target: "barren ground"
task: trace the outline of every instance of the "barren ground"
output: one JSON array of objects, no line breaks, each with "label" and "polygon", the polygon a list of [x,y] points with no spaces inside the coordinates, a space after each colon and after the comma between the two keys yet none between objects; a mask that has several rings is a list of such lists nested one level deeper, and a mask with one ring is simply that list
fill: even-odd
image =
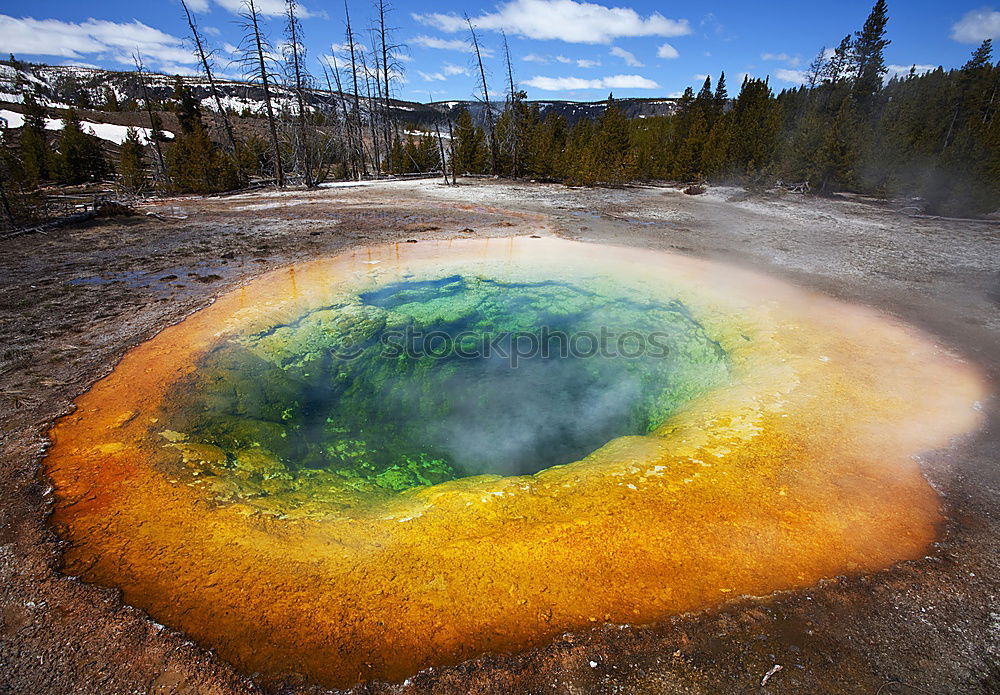
[{"label": "barren ground", "polygon": [[[848,301],[871,305],[915,325],[984,370],[995,387],[1000,373],[1000,224],[910,219],[877,204],[856,200],[821,200],[797,196],[749,198],[723,188],[692,198],[671,189],[584,190],[545,185],[463,181],[454,189],[430,180],[157,202],[143,208],[161,217],[120,218],[0,242],[0,693],[260,693],[252,674],[238,674],[215,656],[121,602],[117,592],[60,575],[60,543],[46,524],[51,498],[41,464],[48,427],[130,347],[265,270],[355,246],[396,241],[535,233],[669,250],[751,266]],[[993,397],[984,404],[984,429],[920,460],[928,477],[942,496],[948,521],[927,557],[874,575],[832,578],[811,590],[760,598],[745,597],[717,609],[644,626],[606,626],[563,636],[544,647],[516,655],[487,655],[456,667],[423,672],[403,684],[358,686],[358,693],[738,693],[1000,693],[1000,408]],[[312,692],[307,685],[288,683],[285,693]],[[783,666],[761,687],[761,678],[775,665]]]}]

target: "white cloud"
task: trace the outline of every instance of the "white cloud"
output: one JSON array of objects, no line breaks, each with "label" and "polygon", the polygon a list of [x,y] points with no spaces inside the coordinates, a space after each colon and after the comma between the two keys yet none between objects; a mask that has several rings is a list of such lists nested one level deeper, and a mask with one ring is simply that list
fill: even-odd
[{"label": "white cloud", "polygon": [[951,39],[964,43],[977,44],[988,38],[1000,38],[1000,12],[987,8],[969,11],[952,27]]},{"label": "white cloud", "polygon": [[53,56],[76,59],[89,55],[112,58],[122,64],[132,64],[132,52],[140,51],[144,58],[158,65],[160,69],[169,64],[188,64],[196,62],[194,56],[184,45],[182,39],[153,28],[135,20],[125,23],[89,19],[79,24],[53,19],[16,18],[0,14],[0,43],[5,51],[19,54]]},{"label": "white cloud", "polygon": [[658,48],[657,55],[659,58],[668,59],[674,59],[679,57],[679,52],[670,43],[664,43]]},{"label": "white cloud", "polygon": [[[341,43],[333,42],[330,47],[332,52],[342,54],[349,54],[350,50],[350,45],[345,42]],[[354,49],[356,53],[366,50],[364,44],[356,42],[354,44]]]},{"label": "white cloud", "polygon": [[638,75],[616,75],[595,79],[589,79],[573,77],[547,77],[537,76],[525,81],[524,84],[539,89],[547,91],[581,90],[600,89],[656,89],[660,86],[653,81]]},{"label": "white cloud", "polygon": [[630,67],[643,67],[643,64],[630,52],[614,45],[609,52],[612,55],[621,58]]},{"label": "white cloud", "polygon": [[207,34],[214,36],[218,36],[221,34],[221,30],[216,27],[212,26],[205,26],[200,28]]},{"label": "white cloud", "polygon": [[900,77],[905,77],[910,74],[911,66],[918,75],[933,71],[937,67],[928,64],[900,65],[891,64],[887,66],[888,72],[885,76],[886,81],[890,80],[893,76]]},{"label": "white cloud", "polygon": [[[258,13],[264,16],[274,17],[286,14],[286,7],[285,0],[254,0],[254,4]],[[215,0],[215,3],[234,14],[239,14],[245,11],[245,0]],[[312,13],[300,4],[297,7],[297,14],[300,19],[318,16],[325,16],[324,12],[316,13]]]},{"label": "white cloud", "polygon": [[792,84],[799,85],[807,83],[808,77],[804,71],[798,70],[781,68],[775,71],[774,75],[780,81]]},{"label": "white cloud", "polygon": [[440,72],[432,73],[429,74],[422,71],[417,71],[418,75],[425,81],[431,82],[434,81],[443,81],[448,80],[446,76]]},{"label": "white cloud", "polygon": [[532,62],[542,64],[548,64],[554,61],[564,64],[574,64],[578,67],[583,68],[591,68],[601,65],[600,61],[587,59],[574,59],[561,55],[551,56],[532,53],[524,56],[520,59],[526,62]]},{"label": "white cloud", "polygon": [[765,61],[783,62],[794,68],[798,66],[801,62],[801,57],[790,55],[786,53],[766,53],[760,54],[760,58]]},{"label": "white cloud", "polygon": [[[164,74],[169,75],[193,76],[202,75],[200,69],[195,69],[193,66],[168,63],[160,63],[157,69]],[[216,74],[213,70],[213,75],[217,75]],[[219,78],[223,75],[219,74]]]},{"label": "white cloud", "polygon": [[[470,43],[462,39],[445,39],[423,35],[419,35],[410,39],[410,43],[426,48],[457,51],[472,54],[474,50]],[[483,57],[493,57],[493,51],[480,45],[480,52]]]},{"label": "white cloud", "polygon": [[192,11],[201,13],[208,12],[209,8],[209,4],[208,0],[186,0],[187,5]]},{"label": "white cloud", "polygon": [[445,63],[442,67],[442,72],[446,75],[452,76],[457,75],[469,75],[470,72],[469,68],[449,63]]},{"label": "white cloud", "polygon": [[[496,11],[471,18],[473,23],[479,29],[497,31],[502,29],[512,34],[539,40],[560,40],[572,43],[609,43],[618,38],[648,36],[672,37],[692,33],[688,21],[669,19],[656,12],[644,18],[633,9],[620,7],[610,8],[599,4],[574,0],[509,0],[500,5]],[[412,15],[415,20],[448,32],[467,31],[466,19],[455,14],[427,13]]]},{"label": "white cloud", "polygon": [[692,76],[692,79],[698,82],[703,82],[710,76],[706,74],[696,74]]}]

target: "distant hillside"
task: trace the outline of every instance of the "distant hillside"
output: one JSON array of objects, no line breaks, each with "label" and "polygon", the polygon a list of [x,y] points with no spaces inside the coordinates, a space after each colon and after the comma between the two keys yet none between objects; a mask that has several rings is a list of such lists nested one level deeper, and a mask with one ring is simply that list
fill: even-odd
[{"label": "distant hillside", "polygon": [[[53,66],[2,61],[0,65],[0,102],[16,104],[21,103],[26,90],[34,91],[45,105],[55,108],[72,106],[100,111],[106,110],[110,94],[120,106],[142,99],[142,90],[136,73],[69,66]],[[482,111],[483,103],[473,100],[465,100],[425,103],[391,100],[394,117],[403,122],[425,128],[441,121],[443,117],[465,106],[476,118]],[[225,109],[240,113],[247,111],[258,114],[263,107],[263,94],[260,87],[245,82],[226,80],[216,80]],[[538,105],[543,114],[554,112],[565,117],[571,124],[581,119],[598,117],[605,109],[606,101],[582,102],[545,100],[527,102]],[[672,114],[676,107],[676,99],[664,98],[626,99],[616,101],[627,116],[641,118]],[[310,108],[323,111],[341,110],[341,100],[352,96],[314,88],[307,93],[306,100]],[[161,102],[171,98],[175,77],[161,74],[147,73],[147,86],[153,99]],[[206,111],[213,111],[217,108],[206,79],[198,77],[183,77],[183,82],[190,87]],[[274,91],[278,108],[291,108],[292,93],[279,84]]]}]

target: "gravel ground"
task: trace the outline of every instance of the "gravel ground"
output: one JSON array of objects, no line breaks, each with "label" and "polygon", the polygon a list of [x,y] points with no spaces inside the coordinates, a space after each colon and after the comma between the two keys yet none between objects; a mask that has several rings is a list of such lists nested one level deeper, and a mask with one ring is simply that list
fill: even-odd
[{"label": "gravel ground", "polygon": [[[142,209],[157,216],[124,217],[0,242],[0,693],[260,693],[254,674],[240,674],[183,636],[122,603],[116,591],[87,585],[59,573],[60,545],[46,523],[51,497],[41,465],[48,428],[90,384],[110,370],[125,350],[265,270],[356,246],[394,241],[539,233],[589,241],[670,250],[753,267],[848,301],[870,305],[917,326],[985,371],[994,386],[1000,374],[1000,224],[907,218],[869,200],[747,195],[720,187],[694,198],[666,188],[575,189],[552,185],[477,181],[449,187],[427,180],[212,198],[183,198],[151,202]],[[423,672],[405,683],[358,686],[358,693],[1000,693],[1000,519],[1000,409],[994,397],[985,404],[982,431],[921,458],[926,475],[942,496],[948,521],[927,557],[873,575],[831,578],[811,590],[738,600],[716,609],[643,626],[601,626],[587,632],[566,634],[546,646],[516,655],[487,655],[456,667]],[[282,693],[313,692],[306,683],[288,683]]]}]

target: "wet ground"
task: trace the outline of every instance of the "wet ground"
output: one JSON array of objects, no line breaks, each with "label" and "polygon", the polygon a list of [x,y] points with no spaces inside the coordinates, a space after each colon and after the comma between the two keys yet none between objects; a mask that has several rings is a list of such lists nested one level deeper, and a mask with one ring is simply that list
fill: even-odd
[{"label": "wet ground", "polygon": [[[582,190],[556,186],[463,181],[456,188],[420,181],[150,203],[136,218],[109,220],[0,242],[0,613],[0,693],[201,693],[260,692],[254,674],[240,674],[190,641],[122,603],[117,593],[59,575],[59,542],[48,527],[49,487],[40,467],[48,428],[94,380],[107,373],[124,351],[262,271],[355,246],[384,242],[533,233],[676,251],[755,267],[845,300],[871,305],[919,327],[984,370],[995,384],[1000,372],[1000,224],[911,219],[863,200],[822,200],[797,196],[750,198],[723,188],[692,198],[672,189]],[[761,598],[742,598],[714,611],[677,617],[653,626],[597,626],[522,654],[485,656],[453,668],[424,672],[404,684],[360,686],[358,692],[704,693],[753,692],[1000,693],[1000,532],[1000,419],[995,398],[983,404],[984,430],[920,459],[926,474],[941,495],[948,520],[926,558],[873,575],[832,578],[811,590]],[[285,692],[310,692],[308,684],[288,683]]]}]

